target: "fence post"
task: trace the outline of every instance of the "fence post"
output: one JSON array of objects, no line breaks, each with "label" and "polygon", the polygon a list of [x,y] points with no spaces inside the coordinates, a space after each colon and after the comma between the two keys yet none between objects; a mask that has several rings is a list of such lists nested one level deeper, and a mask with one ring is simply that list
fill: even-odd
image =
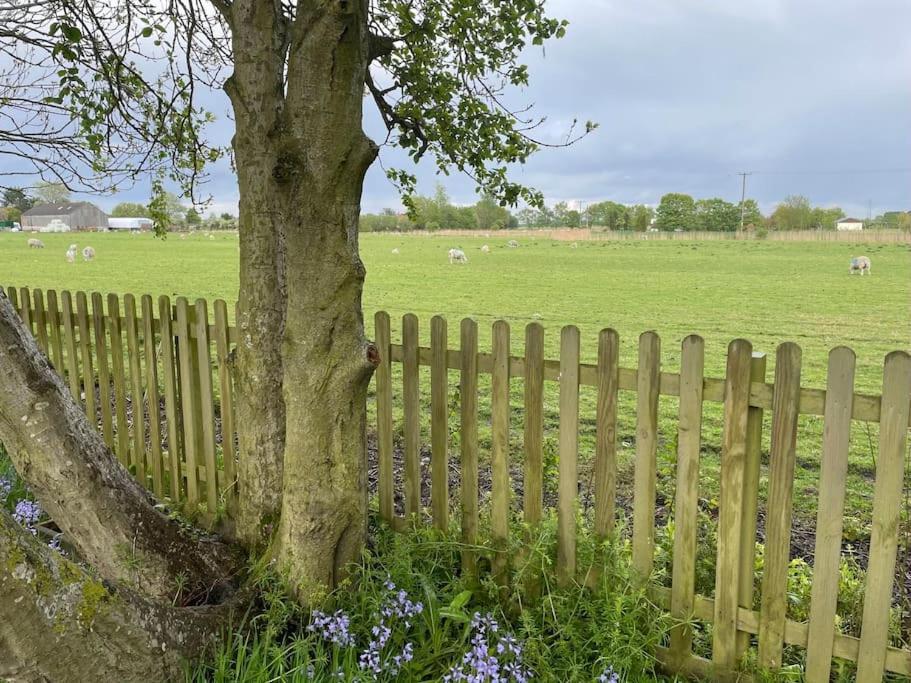
[{"label": "fence post", "polygon": [[721,464],[720,501],[713,634],[713,659],[719,680],[731,680],[737,664],[737,622],[739,602],[739,565],[742,522],[744,466],[746,454],[746,436],[750,389],[750,370],[752,347],[747,340],[738,339],[731,342],[728,349],[724,396],[724,423]]},{"label": "fence post", "polygon": [[208,328],[208,311],[205,299],[198,298],[195,303],[195,324],[198,380],[200,409],[199,413],[203,459],[206,473],[206,491],[207,511],[210,516],[217,515],[218,491],[218,470],[216,462],[216,455],[212,369]]},{"label": "fence post", "polygon": [[639,360],[637,374],[637,407],[636,458],[634,478],[633,547],[633,567],[640,581],[646,582],[653,570],[655,539],[655,522],[654,518],[656,495],[658,424],[658,408],[660,381],[660,339],[656,333],[650,331],[642,334],[639,339]]},{"label": "fence post", "polygon": [[31,308],[32,304],[30,291],[28,287],[20,287],[20,302],[21,306],[20,311],[20,317],[24,325],[32,336],[34,336],[34,330],[32,322],[32,313]]},{"label": "fence post", "polygon": [[379,510],[381,518],[391,525],[394,518],[393,427],[392,405],[391,352],[390,318],[387,312],[379,311],[375,314],[375,342],[379,356],[379,363],[376,370],[377,420],[378,480]]},{"label": "fence post", "polygon": [[176,302],[176,330],[178,342],[178,357],[181,405],[182,406],[184,445],[186,464],[185,468],[186,480],[186,499],[189,506],[194,509],[199,502],[198,473],[199,456],[198,445],[199,441],[195,407],[197,403],[192,367],[192,351],[190,343],[190,319],[187,298],[179,297]]},{"label": "fence post", "polygon": [[37,341],[41,349],[45,356],[49,356],[49,348],[47,328],[47,323],[44,305],[44,296],[42,290],[36,288],[32,293],[34,300],[34,318],[37,334]]},{"label": "fence post", "polygon": [[462,542],[466,547],[462,554],[462,567],[465,572],[472,573],[476,572],[475,552],[469,547],[476,544],[478,529],[478,454],[477,431],[478,409],[478,341],[477,322],[468,318],[461,320],[460,341],[460,399],[461,409],[460,418],[461,426],[460,445],[461,469]]},{"label": "fence post", "polygon": [[557,546],[557,582],[564,587],[571,585],[576,573],[576,506],[578,494],[578,447],[580,333],[576,326],[564,326],[561,332],[560,358],[559,433],[558,527]]},{"label": "fence post", "polygon": [[403,318],[402,336],[403,346],[403,398],[404,420],[404,457],[405,463],[404,482],[405,514],[407,518],[415,517],[412,522],[420,522],[421,497],[420,427],[419,346],[418,318],[413,314],[406,314]]},{"label": "fence post", "polygon": [[886,356],[884,366],[878,455],[874,493],[873,518],[857,673],[858,683],[878,682],[882,680],[888,637],[891,601],[894,582],[904,478],[904,459],[911,401],[911,355],[902,351],[895,351]]},{"label": "fence post", "polygon": [[759,661],[762,666],[772,669],[780,667],[787,608],[787,576],[790,557],[790,540],[797,430],[799,411],[801,368],[801,349],[794,343],[783,343],[777,349],[773,401],[772,434],[769,473],[769,490],[766,521],[759,636]]},{"label": "fence post", "polygon": [[449,435],[448,422],[448,370],[447,363],[448,333],[446,320],[438,315],[431,318],[431,477],[432,481],[431,496],[433,523],[436,528],[443,531],[447,530],[449,525],[448,448]]},{"label": "fence post", "polygon": [[[682,340],[681,357],[676,490],[674,506],[674,539],[671,606],[671,617],[683,623],[694,615],[695,578],[697,542],[698,487],[701,441],[704,363],[704,340],[696,335],[691,335]],[[670,640],[671,655],[677,667],[681,666],[691,653],[693,634],[688,625],[682,623],[671,629]]]},{"label": "fence post", "polygon": [[58,304],[57,292],[54,290],[48,290],[46,295],[47,297],[47,314],[50,331],[50,341],[52,361],[55,368],[62,377],[65,373],[65,365],[62,340],[60,330],[60,314]]},{"label": "fence post", "polygon": [[77,402],[81,400],[81,392],[75,329],[73,323],[74,315],[72,299],[70,292],[65,290],[61,294],[61,300],[63,320],[64,338],[66,348],[67,376],[69,387],[74,398]]},{"label": "fence post", "polygon": [[[740,547],[739,606],[749,610],[753,608],[754,576],[761,454],[763,420],[764,412],[762,408],[750,406],[748,411],[744,473],[743,514]],[[767,358],[765,353],[753,352],[751,362],[750,382],[764,384],[766,379]],[[738,659],[742,657],[750,643],[750,634],[740,631],[738,635]]]},{"label": "fence post", "polygon": [[619,335],[615,329],[602,329],[599,334],[597,370],[598,380],[596,414],[596,445],[594,471],[595,491],[594,533],[597,541],[602,542],[613,534],[615,523],[616,489],[617,466],[616,457],[616,429],[618,405],[619,375]]},{"label": "fence post", "polygon": [[508,561],[507,553],[509,532],[508,525],[511,488],[508,465],[509,457],[510,376],[509,372],[510,352],[510,332],[508,323],[499,319],[493,324],[492,335],[492,358],[493,362],[491,390],[491,477],[492,481],[491,502],[491,534],[494,551],[492,568],[495,580],[502,586],[506,585]]},{"label": "fence post", "polygon": [[525,457],[523,481],[524,495],[524,521],[533,529],[541,522],[543,511],[543,402],[544,380],[544,328],[540,323],[534,322],[526,325],[525,344],[524,414],[524,451]]},{"label": "fence post", "polygon": [[855,355],[851,348],[839,347],[829,353],[820,479],[812,587],[805,677],[808,683],[828,683],[830,679],[836,623],[844,507],[854,391]]}]

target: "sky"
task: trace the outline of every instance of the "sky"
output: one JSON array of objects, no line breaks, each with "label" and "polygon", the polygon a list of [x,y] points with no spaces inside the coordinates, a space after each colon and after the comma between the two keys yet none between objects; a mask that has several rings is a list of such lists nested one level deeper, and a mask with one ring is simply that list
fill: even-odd
[{"label": "sky", "polygon": [[[534,103],[536,113],[549,117],[541,133],[550,140],[561,139],[573,119],[598,121],[599,129],[571,148],[541,151],[512,177],[544,192],[547,203],[608,200],[655,205],[666,191],[739,201],[743,171],[747,171],[747,192],[767,213],[788,194],[806,195],[814,204],[839,207],[860,218],[888,210],[911,209],[911,44],[906,35],[911,22],[911,1],[896,0],[550,0],[550,12],[571,22],[565,38],[528,51],[531,86],[512,95],[513,102]],[[441,179],[455,203],[476,202],[473,182],[465,176],[438,177],[430,162],[418,166],[419,192],[429,195]],[[369,172],[364,186],[363,209],[366,213],[402,205],[378,162]],[[206,191],[213,196],[213,210],[236,212],[237,184],[227,163],[213,168]],[[108,210],[118,201],[148,201],[148,186],[141,185],[117,196],[92,199]],[[367,100],[365,129],[376,140],[384,136],[371,102]],[[409,166],[410,162],[393,148],[382,148],[381,166]],[[222,115],[210,134],[225,141],[230,140],[230,122]],[[211,105],[216,114],[227,109],[225,97],[214,93]]]}]

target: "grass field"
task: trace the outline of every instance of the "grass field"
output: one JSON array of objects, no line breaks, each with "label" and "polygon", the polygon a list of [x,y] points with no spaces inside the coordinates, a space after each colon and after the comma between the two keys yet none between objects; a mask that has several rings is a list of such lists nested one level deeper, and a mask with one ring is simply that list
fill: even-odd
[{"label": "grass field", "polygon": [[[368,273],[364,303],[369,335],[375,310],[386,309],[393,317],[393,338],[397,340],[401,314],[412,311],[420,317],[422,341],[427,342],[430,316],[439,313],[449,318],[450,346],[458,347],[458,319],[473,316],[480,325],[482,351],[489,345],[491,322],[501,317],[511,322],[513,353],[521,355],[525,324],[536,319],[547,328],[546,356],[556,359],[560,325],[572,323],[581,329],[584,361],[595,361],[597,332],[608,325],[619,330],[622,342],[621,361],[625,367],[635,367],[637,335],[650,328],[662,336],[662,365],[671,372],[678,369],[680,340],[694,332],[706,339],[706,375],[723,377],[726,344],[741,336],[769,355],[769,378],[773,377],[775,346],[784,341],[796,341],[803,349],[803,386],[824,387],[827,352],[837,345],[848,345],[857,353],[857,391],[879,393],[883,357],[892,350],[911,348],[911,250],[906,246],[763,242],[624,242],[580,243],[576,250],[561,241],[522,239],[520,249],[506,249],[507,235],[473,238],[367,235],[360,242]],[[0,234],[0,285],[177,295],[235,300],[238,284],[236,235],[159,240],[149,235],[44,235],[45,250],[27,249],[25,234]],[[876,438],[875,427],[857,427],[853,439],[848,504],[858,536],[865,536],[869,521]],[[798,512],[809,520],[814,508],[822,420],[802,417],[795,505]],[[674,399],[662,399],[660,472],[666,489],[671,484],[676,428]],[[721,416],[710,406],[706,414],[705,496],[710,499],[716,488]],[[625,480],[631,478],[634,433],[633,396],[627,395],[621,405],[621,470]],[[593,443],[594,391],[584,391],[582,409],[582,460],[590,455]],[[63,256],[68,244],[94,245],[98,259],[90,263],[67,264]],[[848,258],[863,252],[873,261],[873,277],[848,276]],[[556,390],[547,394],[548,449],[556,446]],[[446,253],[451,246],[463,247],[471,260],[467,265],[449,265]],[[516,420],[512,435],[516,453],[521,453],[521,423]],[[515,384],[514,400],[521,406],[521,384]],[[492,248],[488,255],[478,250],[485,242]]]}]

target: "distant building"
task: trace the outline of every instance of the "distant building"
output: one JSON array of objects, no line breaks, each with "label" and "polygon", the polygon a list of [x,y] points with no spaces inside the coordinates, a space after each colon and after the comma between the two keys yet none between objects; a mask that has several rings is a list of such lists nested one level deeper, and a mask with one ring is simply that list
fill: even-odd
[{"label": "distant building", "polygon": [[108,229],[108,218],[106,214],[94,205],[88,202],[64,202],[66,203],[46,204],[38,205],[22,213],[21,222],[24,231],[52,232],[87,231],[99,231]]},{"label": "distant building", "polygon": [[108,226],[110,230],[150,230],[153,225],[152,219],[144,217],[108,217]]},{"label": "distant building", "polygon": [[858,231],[863,230],[865,224],[861,220],[853,218],[842,218],[835,222],[837,231]]}]

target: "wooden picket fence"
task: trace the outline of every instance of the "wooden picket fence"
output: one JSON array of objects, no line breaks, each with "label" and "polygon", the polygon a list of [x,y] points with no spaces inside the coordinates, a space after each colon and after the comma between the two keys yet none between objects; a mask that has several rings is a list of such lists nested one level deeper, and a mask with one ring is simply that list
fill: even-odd
[{"label": "wooden picket fence", "polygon": [[[635,464],[632,509],[632,564],[644,582],[652,574],[656,547],[656,504],[659,397],[675,396],[679,407],[671,587],[648,584],[653,600],[679,622],[657,654],[666,669],[693,676],[734,679],[740,661],[755,639],[759,664],[773,670],[781,665],[784,645],[806,649],[806,681],[829,682],[834,658],[856,662],[858,682],[882,681],[884,673],[911,678],[911,650],[891,647],[888,632],[898,549],[906,441],[911,415],[911,354],[896,351],[885,358],[881,396],[854,393],[855,354],[843,346],[830,352],[826,390],[801,387],[801,348],[786,342],[776,352],[774,382],[766,382],[766,358],[741,339],[729,344],[725,378],[704,377],[704,340],[693,334],[682,341],[679,373],[661,369],[659,337],[648,331],[639,338],[637,368],[620,368],[620,337],[614,329],[600,331],[595,365],[581,362],[580,333],[573,325],[561,329],[559,360],[545,359],[543,326],[534,322],[525,328],[524,356],[511,356],[510,326],[501,320],[493,324],[490,351],[480,350],[477,322],[461,320],[459,349],[449,349],[447,320],[437,315],[430,322],[429,348],[420,345],[418,318],[408,313],[401,321],[401,342],[393,342],[390,316],[382,311],[375,316],[375,340],[380,360],[375,379],[379,514],[397,529],[421,518],[422,368],[429,368],[431,517],[436,528],[447,529],[456,500],[466,548],[477,544],[480,521],[479,377],[490,375],[490,529],[494,550],[509,542],[513,492],[510,468],[511,380],[523,380],[523,521],[534,526],[544,517],[545,385],[556,382],[559,396],[556,569],[562,584],[581,579],[576,553],[579,476],[580,387],[594,387],[597,396],[594,465],[594,533],[605,540],[614,532],[617,503],[617,429],[620,392],[633,392],[636,398]],[[214,301],[211,322],[207,301],[143,297],[91,294],[8,288],[4,291],[76,396],[84,396],[87,414],[119,459],[157,496],[231,514],[235,495],[235,430],[230,355],[236,336],[225,301]],[[879,442],[861,637],[839,634],[836,625],[843,518],[851,427],[854,422],[879,424]],[[798,416],[823,416],[824,422],[810,620],[805,623],[787,619],[787,587]],[[699,458],[704,408],[707,403],[721,404],[724,412],[715,589],[713,597],[695,594]],[[771,437],[760,610],[753,610],[753,583],[763,415],[771,410]],[[450,373],[457,373],[460,492],[450,492]],[[691,619],[712,624],[712,660],[694,655]],[[396,512],[395,443],[403,446],[402,516]],[[491,566],[496,577],[506,577],[508,554],[494,553]],[[403,431],[396,435],[394,413],[401,405]],[[474,552],[465,551],[466,567],[474,561]]]}]

